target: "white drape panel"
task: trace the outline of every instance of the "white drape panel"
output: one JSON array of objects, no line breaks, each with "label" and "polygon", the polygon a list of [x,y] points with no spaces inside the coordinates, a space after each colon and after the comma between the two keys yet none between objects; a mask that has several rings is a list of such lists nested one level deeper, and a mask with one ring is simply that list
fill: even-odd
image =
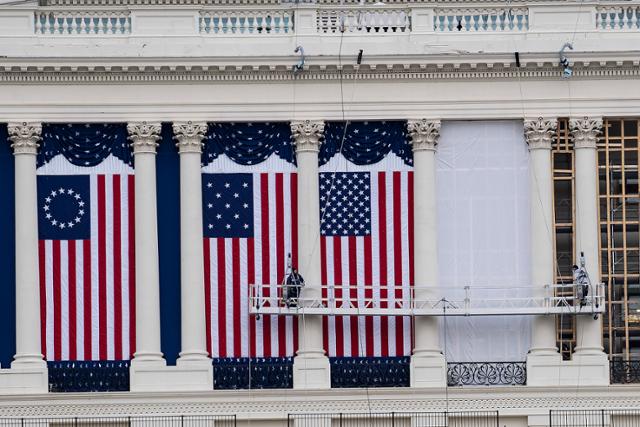
[{"label": "white drape panel", "polygon": [[[527,290],[511,288],[518,286],[530,286],[530,221],[529,208],[528,151],[523,138],[522,121],[456,121],[443,123],[437,154],[438,250],[439,283],[445,295],[458,299],[463,292],[451,292],[450,287],[471,286],[471,298],[499,298],[531,295]],[[450,317],[440,319],[442,347],[446,350],[446,357],[449,362],[524,361],[530,344],[530,318],[523,316],[492,316],[488,317]],[[500,290],[478,289],[482,287],[496,287]]]}]

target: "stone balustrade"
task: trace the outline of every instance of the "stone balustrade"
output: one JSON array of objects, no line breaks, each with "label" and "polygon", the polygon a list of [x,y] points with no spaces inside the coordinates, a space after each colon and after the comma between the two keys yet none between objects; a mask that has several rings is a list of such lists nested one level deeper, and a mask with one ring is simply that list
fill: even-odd
[{"label": "stone balustrade", "polygon": [[[92,36],[113,37],[149,35],[149,28],[160,35],[164,29],[171,35],[224,37],[229,36],[318,35],[339,34],[352,35],[445,34],[484,33],[489,34],[512,33],[532,33],[548,31],[578,31],[585,32],[640,31],[640,3],[635,1],[622,3],[604,0],[582,5],[572,1],[555,1],[542,4],[534,1],[521,1],[510,3],[468,1],[464,2],[399,2],[355,4],[349,0],[340,5],[330,0],[314,2],[301,1],[247,0],[236,5],[222,0],[196,0],[169,5],[161,18],[145,9],[137,0],[124,1],[67,2],[60,0],[53,6],[10,7],[1,5],[0,23],[17,35],[59,36],[72,37]],[[30,13],[30,22],[24,19]]]}]

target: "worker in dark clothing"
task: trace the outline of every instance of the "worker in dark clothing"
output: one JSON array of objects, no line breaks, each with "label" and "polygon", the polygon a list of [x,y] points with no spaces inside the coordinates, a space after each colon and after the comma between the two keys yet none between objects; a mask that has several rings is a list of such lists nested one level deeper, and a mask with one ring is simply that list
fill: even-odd
[{"label": "worker in dark clothing", "polygon": [[299,299],[302,287],[304,286],[304,280],[302,276],[298,273],[296,269],[292,269],[291,274],[287,277],[286,282],[285,293],[284,297],[285,301],[285,305],[288,307],[298,307]]}]

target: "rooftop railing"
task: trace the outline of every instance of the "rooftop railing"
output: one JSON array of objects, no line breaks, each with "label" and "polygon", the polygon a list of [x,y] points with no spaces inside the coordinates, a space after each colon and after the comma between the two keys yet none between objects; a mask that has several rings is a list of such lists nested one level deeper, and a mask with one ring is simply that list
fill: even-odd
[{"label": "rooftop railing", "polygon": [[[613,2],[604,0],[579,6],[573,2],[534,2],[520,1],[507,4],[503,2],[487,3],[469,2],[396,2],[355,4],[351,2],[344,4],[328,1],[311,2],[241,1],[234,4],[210,0],[182,2],[178,5],[169,3],[163,14],[151,13],[149,8],[139,8],[136,1],[106,1],[80,2],[76,6],[63,2],[55,2],[56,6],[33,7],[31,33],[40,36],[101,36],[106,37],[147,35],[154,31],[162,35],[163,25],[173,34],[216,37],[231,36],[266,37],[276,35],[323,35],[340,34],[344,35],[453,34],[493,34],[559,31],[584,31],[601,32],[640,31],[640,2]],[[23,9],[8,16],[24,22]],[[171,19],[171,13],[176,13],[176,19]]]}]

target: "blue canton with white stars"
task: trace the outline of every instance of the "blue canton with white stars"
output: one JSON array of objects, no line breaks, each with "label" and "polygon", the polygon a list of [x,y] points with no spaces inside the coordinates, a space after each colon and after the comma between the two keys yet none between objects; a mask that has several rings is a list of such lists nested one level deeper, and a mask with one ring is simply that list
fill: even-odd
[{"label": "blue canton with white stars", "polygon": [[371,189],[369,172],[338,172],[336,173],[320,173],[320,202],[321,234],[325,236],[365,236],[371,234]]},{"label": "blue canton with white stars", "polygon": [[37,184],[38,190],[38,228],[40,240],[79,240],[90,239],[90,186],[89,175],[75,175],[73,176],[38,176]]},{"label": "blue canton with white stars", "polygon": [[253,196],[253,174],[239,174],[203,174],[203,224],[205,237],[214,238],[242,238],[253,237],[254,231]]}]

